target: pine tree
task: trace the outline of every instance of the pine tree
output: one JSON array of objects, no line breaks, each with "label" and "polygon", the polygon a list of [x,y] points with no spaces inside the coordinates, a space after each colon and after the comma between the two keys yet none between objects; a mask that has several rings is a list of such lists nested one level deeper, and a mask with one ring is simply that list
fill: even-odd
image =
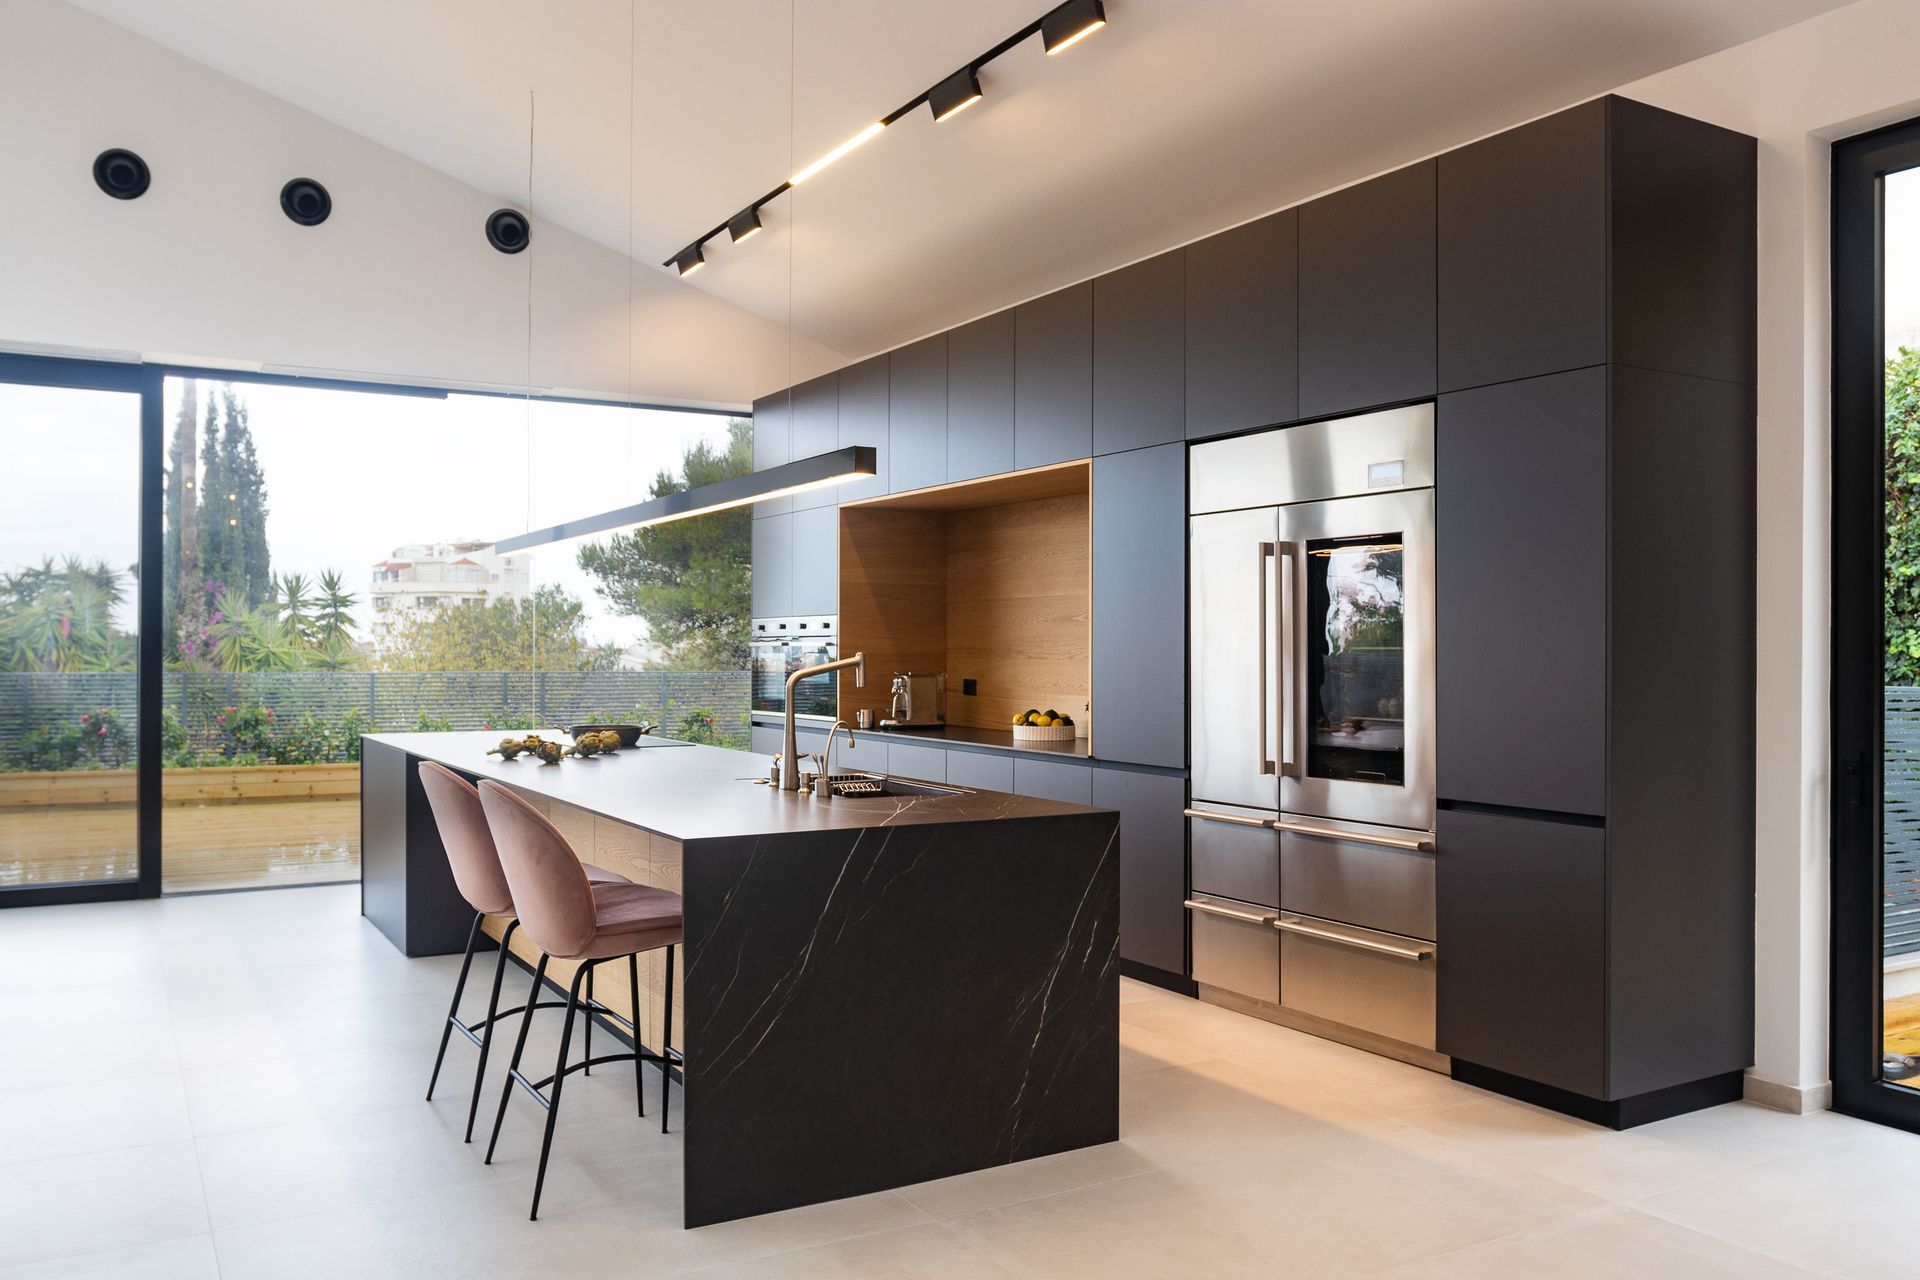
[{"label": "pine tree", "polygon": [[203,459],[197,522],[198,546],[198,568],[203,584],[219,584],[218,589],[208,585],[201,596],[210,613],[219,609],[218,598],[226,589],[238,589],[242,581],[231,551],[235,543],[232,506],[227,465],[227,454],[221,434],[215,397],[209,387],[202,433],[201,452]]},{"label": "pine tree", "polygon": [[225,419],[224,448],[229,492],[234,496],[232,517],[237,518],[234,562],[241,576],[238,584],[229,578],[229,587],[243,589],[248,608],[258,607],[271,597],[274,587],[266,530],[267,490],[249,427],[247,407],[229,385],[223,388]]}]

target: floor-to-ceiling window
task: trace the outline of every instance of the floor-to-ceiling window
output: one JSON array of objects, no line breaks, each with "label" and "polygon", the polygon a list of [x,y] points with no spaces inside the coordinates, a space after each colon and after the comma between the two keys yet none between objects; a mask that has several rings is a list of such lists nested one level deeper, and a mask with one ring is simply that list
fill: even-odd
[{"label": "floor-to-ceiling window", "polygon": [[[499,538],[750,470],[751,423],[721,415],[589,403],[170,372],[163,379],[126,369],[127,391],[29,385],[0,371],[0,429],[13,465],[0,473],[0,888],[132,880],[140,867],[139,782],[159,787],[153,854],[166,892],[306,885],[358,878],[358,739],[363,732],[426,729],[559,729],[581,722],[645,721],[672,735],[746,745],[750,535],[746,508],[580,545],[498,554]],[[153,510],[155,617],[147,677],[156,684],[156,768],[139,768],[139,571],[142,510]],[[148,388],[152,465],[142,472],[142,384]]]},{"label": "floor-to-ceiling window", "polygon": [[0,889],[129,881],[138,876],[138,578],[140,567],[141,403],[136,391],[13,382],[0,382],[0,588]]},{"label": "floor-to-ceiling window", "polygon": [[1838,1108],[1920,1130],[1920,122],[1838,144],[1834,157],[1834,288],[1833,905],[1833,1030],[1830,1061]]}]

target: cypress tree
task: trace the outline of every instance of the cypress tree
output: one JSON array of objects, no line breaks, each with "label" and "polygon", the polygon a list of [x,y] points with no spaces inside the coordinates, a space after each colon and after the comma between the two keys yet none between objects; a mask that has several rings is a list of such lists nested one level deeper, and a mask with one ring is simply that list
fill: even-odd
[{"label": "cypress tree", "polygon": [[225,428],[224,445],[229,492],[235,495],[233,516],[237,518],[234,563],[240,574],[239,586],[249,607],[258,607],[272,595],[273,583],[266,525],[268,511],[266,486],[249,427],[247,407],[228,384],[224,389]]},{"label": "cypress tree", "polygon": [[168,648],[177,653],[183,631],[196,633],[202,612],[198,565],[198,509],[197,384],[192,378],[184,381],[169,458],[168,478],[165,498],[166,534],[163,592]]},{"label": "cypress tree", "polygon": [[[221,434],[216,400],[209,388],[202,434],[203,463],[197,524],[199,573],[204,583],[218,583],[227,589],[241,589],[243,585],[231,553],[234,543],[231,507],[227,454]],[[216,592],[204,591],[202,598],[210,610],[217,609]]]}]

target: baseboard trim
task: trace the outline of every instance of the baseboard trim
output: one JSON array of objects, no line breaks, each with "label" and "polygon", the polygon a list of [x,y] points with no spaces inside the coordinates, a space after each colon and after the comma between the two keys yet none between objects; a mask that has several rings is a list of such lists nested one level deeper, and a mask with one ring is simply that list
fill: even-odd
[{"label": "baseboard trim", "polygon": [[1747,1101],[1776,1110],[1797,1115],[1832,1109],[1833,1095],[1831,1081],[1809,1086],[1797,1086],[1765,1077],[1749,1070],[1744,1076],[1743,1095]]},{"label": "baseboard trim", "polygon": [[1194,982],[1183,975],[1139,962],[1121,958],[1118,966],[1120,975],[1188,997],[1197,996],[1197,988]]},{"label": "baseboard trim", "polygon": [[1452,1060],[1452,1077],[1457,1081],[1619,1131],[1742,1099],[1745,1073],[1729,1072],[1621,1099],[1601,1100],[1457,1059]]}]

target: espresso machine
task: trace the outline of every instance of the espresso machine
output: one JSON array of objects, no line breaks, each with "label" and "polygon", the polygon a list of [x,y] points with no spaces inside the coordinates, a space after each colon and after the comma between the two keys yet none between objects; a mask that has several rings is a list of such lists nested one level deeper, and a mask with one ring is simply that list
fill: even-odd
[{"label": "espresso machine", "polygon": [[880,722],[882,727],[899,728],[937,727],[944,725],[945,675],[908,673],[895,673],[892,679],[888,716]]}]

